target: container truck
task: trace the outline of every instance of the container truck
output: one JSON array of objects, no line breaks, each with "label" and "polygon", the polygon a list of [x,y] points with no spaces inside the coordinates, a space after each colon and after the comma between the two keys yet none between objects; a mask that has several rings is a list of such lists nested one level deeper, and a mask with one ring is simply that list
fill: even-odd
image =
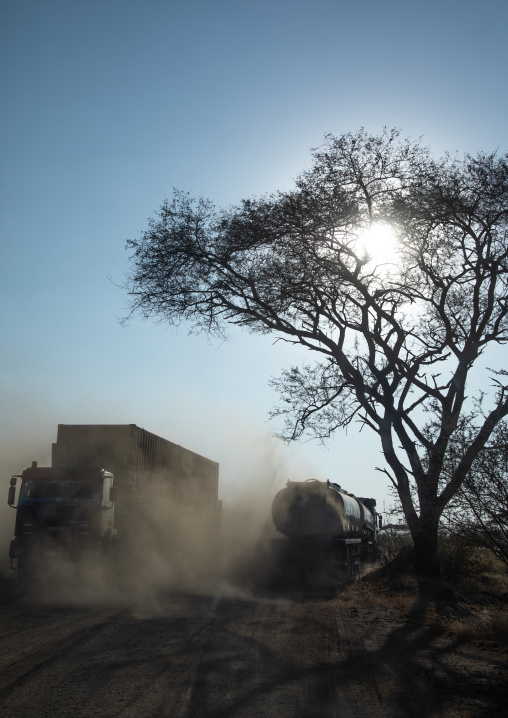
[{"label": "container truck", "polygon": [[21,579],[32,575],[46,558],[61,556],[79,558],[84,551],[109,552],[118,545],[132,545],[149,526],[165,519],[170,522],[176,513],[191,518],[202,533],[217,531],[220,505],[218,501],[218,483],[219,467],[217,463],[134,425],[73,425],[59,424],[57,440],[52,447],[52,467],[39,467],[36,463],[11,479],[8,500],[9,505],[16,509],[15,530],[9,553],[12,568],[16,568]]}]

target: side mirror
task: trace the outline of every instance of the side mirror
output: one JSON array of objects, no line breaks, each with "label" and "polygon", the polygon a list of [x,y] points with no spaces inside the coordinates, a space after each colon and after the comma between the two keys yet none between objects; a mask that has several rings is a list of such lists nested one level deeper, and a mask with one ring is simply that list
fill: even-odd
[{"label": "side mirror", "polygon": [[382,528],[383,520],[381,514],[378,514],[378,526],[380,530]]},{"label": "side mirror", "polygon": [[16,490],[15,485],[11,485],[8,492],[8,505],[13,507],[15,502],[15,492]]},{"label": "side mirror", "polygon": [[110,488],[109,495],[109,500],[112,504],[113,503],[117,500],[118,489],[115,485]]},{"label": "side mirror", "polygon": [[10,485],[11,487],[15,487],[17,483],[17,476],[12,476],[10,480]]}]

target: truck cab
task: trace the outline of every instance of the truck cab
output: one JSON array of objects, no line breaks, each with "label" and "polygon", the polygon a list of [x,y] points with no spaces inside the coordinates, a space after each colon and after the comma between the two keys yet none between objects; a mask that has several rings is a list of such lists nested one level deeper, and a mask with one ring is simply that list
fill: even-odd
[{"label": "truck cab", "polygon": [[[9,505],[16,509],[15,538],[11,541],[9,554],[12,568],[17,568],[20,575],[34,571],[44,558],[63,556],[77,558],[85,551],[103,551],[109,549],[116,541],[114,506],[116,491],[113,474],[98,467],[87,468],[40,467],[34,461],[31,467],[11,479],[8,501]],[[17,506],[14,506],[17,481],[21,480]]]}]

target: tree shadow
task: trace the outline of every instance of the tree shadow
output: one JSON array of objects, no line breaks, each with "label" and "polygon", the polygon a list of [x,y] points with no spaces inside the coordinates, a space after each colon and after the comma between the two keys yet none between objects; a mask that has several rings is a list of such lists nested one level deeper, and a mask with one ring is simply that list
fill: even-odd
[{"label": "tree shadow", "polygon": [[[460,706],[464,716],[483,718],[504,714],[508,697],[508,688],[501,684],[494,686],[488,677],[492,668],[476,656],[475,663],[465,668],[467,660],[457,663],[453,657],[462,643],[460,639],[443,638],[429,623],[429,616],[442,608],[427,594],[420,594],[412,606],[405,623],[388,632],[382,644],[374,648],[367,647],[355,630],[347,636],[348,626],[340,621],[336,640],[340,649],[336,659],[310,663],[299,654],[296,645],[293,656],[277,650],[267,641],[237,636],[240,645],[239,652],[217,662],[212,645],[206,649],[188,715],[212,718],[228,718],[234,716],[276,715],[280,718],[345,717],[364,714],[401,718],[428,718],[450,714]],[[219,707],[208,703],[207,696],[211,696],[210,680],[223,681],[225,699]],[[296,601],[303,604],[310,601],[300,594]],[[241,652],[243,656],[240,667],[233,668]],[[268,634],[276,628],[267,624],[265,628]],[[483,676],[482,667],[488,669]],[[302,631],[310,628],[301,625]]]},{"label": "tree shadow", "polygon": [[[468,653],[461,663],[453,659],[465,641],[439,634],[430,620],[443,608],[436,598],[424,593],[416,597],[403,624],[387,609],[349,608],[339,597],[345,586],[338,586],[334,593],[305,590],[249,599],[223,598],[215,605],[206,597],[183,598],[172,613],[168,610],[166,615],[135,619],[123,612],[93,628],[83,643],[81,636],[62,637],[61,650],[35,661],[27,677],[41,673],[54,683],[60,675],[63,687],[47,695],[47,711],[59,711],[62,690],[73,689],[73,696],[66,699],[67,708],[75,707],[75,715],[88,715],[99,706],[111,715],[170,715],[174,718],[248,718],[262,716],[282,718],[355,718],[362,714],[383,718],[432,718],[461,715],[465,718],[504,717],[508,693],[505,682],[493,685],[490,661]],[[387,631],[369,631],[369,626],[384,621]],[[16,700],[19,716],[30,707]],[[17,679],[6,692],[17,697]],[[500,653],[499,668],[506,662]],[[60,671],[64,659],[66,671]],[[24,621],[26,610],[18,619]],[[377,643],[370,638],[379,635]]]}]

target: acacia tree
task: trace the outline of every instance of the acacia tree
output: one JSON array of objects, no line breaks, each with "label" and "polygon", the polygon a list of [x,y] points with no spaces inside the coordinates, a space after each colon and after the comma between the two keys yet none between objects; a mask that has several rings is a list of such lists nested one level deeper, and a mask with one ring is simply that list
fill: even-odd
[{"label": "acacia tree", "polygon": [[[495,153],[459,158],[449,155],[437,160],[419,143],[402,140],[395,129],[374,137],[362,130],[337,137],[327,134],[322,148],[313,151],[313,165],[296,179],[294,190],[242,201],[238,206],[218,210],[210,201],[175,192],[172,202],[164,202],[139,239],[129,241],[131,268],[127,284],[132,312],[173,324],[190,320],[194,330],[223,335],[229,322],[255,332],[270,333],[313,351],[314,363],[286,371],[276,383],[283,401],[275,413],[286,417],[285,439],[293,440],[307,430],[322,439],[356,419],[378,434],[386,463],[384,470],[397,490],[414,543],[416,572],[423,576],[438,576],[437,537],[440,514],[458,490],[498,422],[508,413],[508,385],[503,370],[492,374],[492,392],[485,383],[477,406],[466,394],[467,378],[481,354],[508,341],[507,253],[508,161]],[[398,240],[389,257],[381,259],[368,250],[367,232],[390,227]],[[450,474],[443,472],[455,433],[467,427],[470,439]]]}]

